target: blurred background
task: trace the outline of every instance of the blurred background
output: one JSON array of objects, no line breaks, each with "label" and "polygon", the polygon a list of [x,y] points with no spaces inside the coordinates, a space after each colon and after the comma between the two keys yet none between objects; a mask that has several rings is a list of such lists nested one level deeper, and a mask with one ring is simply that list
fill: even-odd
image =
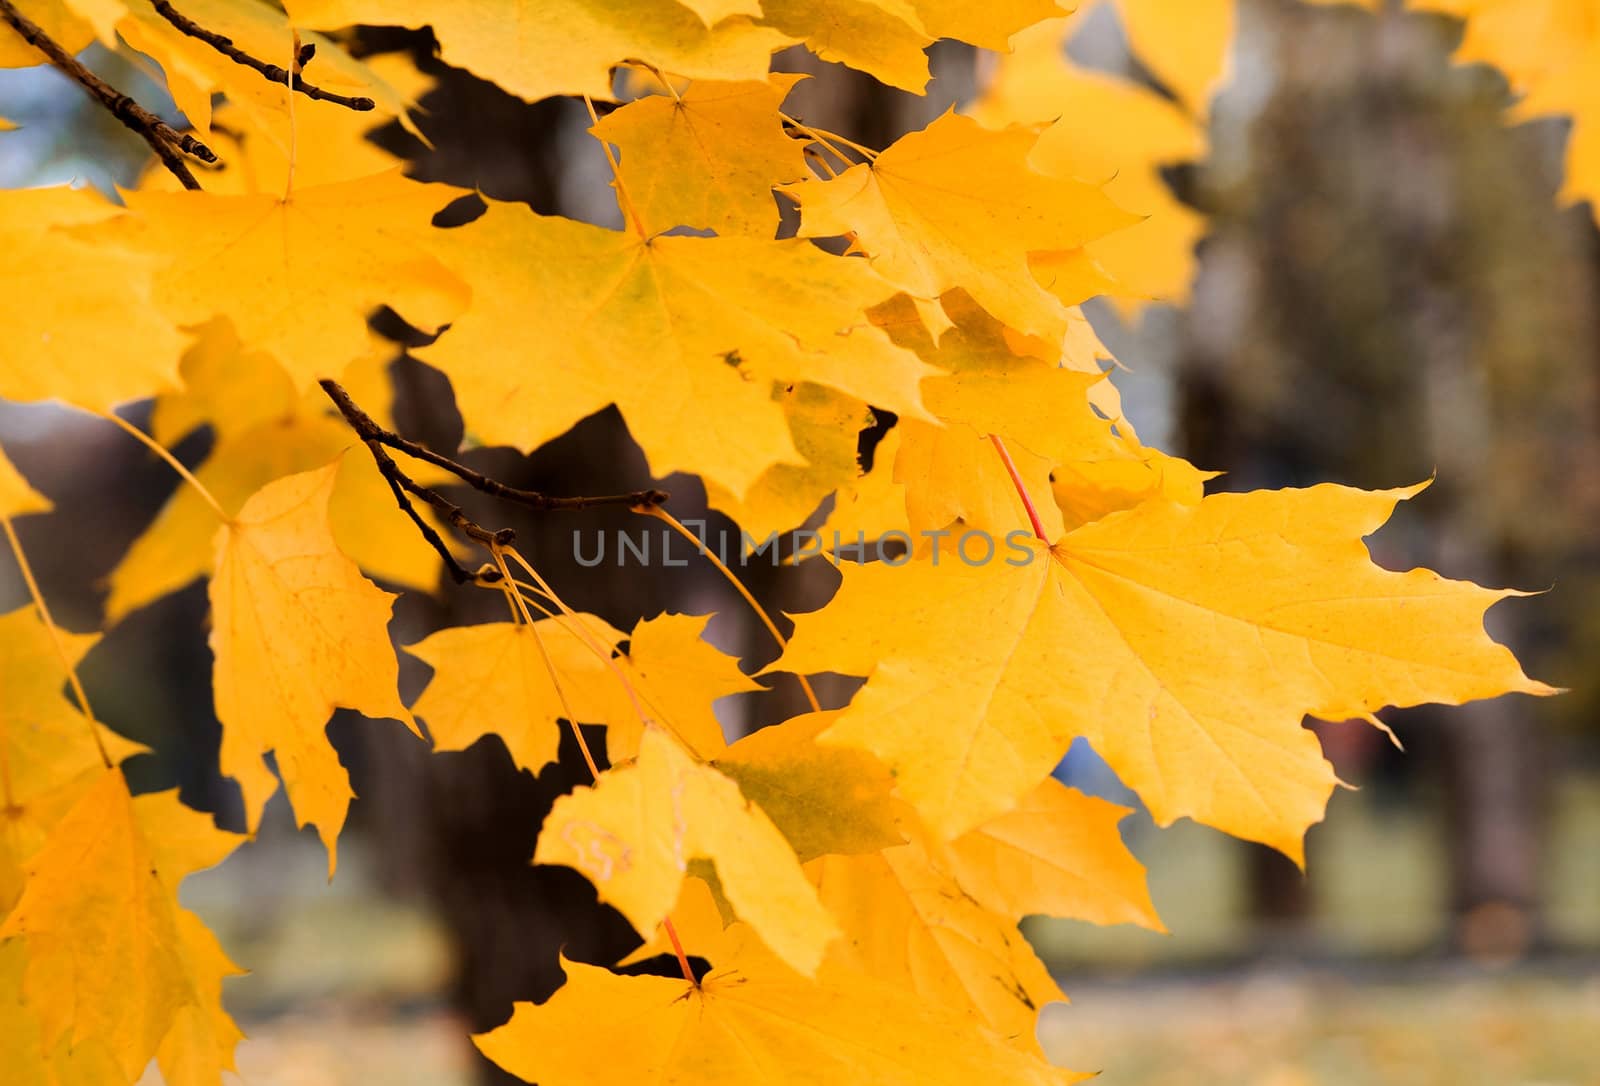
[{"label": "blurred background", "polygon": [[[1452,63],[1462,27],[1447,16],[1242,0],[1231,76],[1210,109],[1205,158],[1167,163],[1162,176],[1177,199],[1208,217],[1188,300],[1133,312],[1091,303],[1093,323],[1127,370],[1114,375],[1143,439],[1223,473],[1214,489],[1296,486],[1327,480],[1373,488],[1436,480],[1371,542],[1379,563],[1548,593],[1496,606],[1489,625],[1537,678],[1572,689],[1566,697],[1384,714],[1406,751],[1361,723],[1311,723],[1346,782],[1308,842],[1309,879],[1280,855],[1188,823],[1158,831],[1141,812],[1124,823],[1170,935],[1036,919],[1026,929],[1075,1002],[1046,1010],[1040,1031],[1051,1054],[1113,1086],[1227,1083],[1248,1086],[1595,1086],[1600,1083],[1600,587],[1600,239],[1590,207],[1559,204],[1566,120],[1507,126],[1508,84],[1494,69]],[[573,749],[538,778],[518,772],[493,738],[461,753],[432,755],[392,724],[340,716],[330,729],[359,796],[331,885],[320,846],[275,799],[259,837],[221,867],[189,880],[185,895],[252,975],[229,982],[227,1002],[251,1038],[239,1051],[244,1080],[262,1086],[362,1083],[440,1086],[496,1081],[462,1039],[505,1020],[512,1000],[542,999],[561,981],[555,955],[609,962],[633,945],[629,930],[572,871],[528,866],[538,825],[552,798],[583,778]],[[598,223],[617,220],[607,170],[579,102],[525,103],[434,59],[428,32],[362,31],[355,51],[408,54],[427,79],[419,122],[431,148],[391,126],[370,137],[416,175]],[[106,576],[173,491],[171,472],[101,421],[43,407],[0,404],[0,441],[59,512],[18,524],[54,609],[70,629],[102,629]],[[89,696],[114,727],[153,749],[129,767],[136,789],[182,788],[186,802],[240,825],[237,791],[218,776],[200,584],[126,617],[88,658]],[[517,527],[523,548],[570,603],[623,627],[663,609],[719,613],[710,636],[756,669],[775,653],[708,567],[602,577],[571,562],[570,532],[634,528],[626,513],[587,512],[580,522],[539,522],[459,498],[480,521]],[[145,148],[52,70],[0,71],[0,113],[22,127],[0,135],[0,185],[134,183]],[[930,95],[918,99],[795,51],[777,65],[815,75],[790,97],[790,113],[874,147],[976,98],[998,62],[967,47],[936,44]],[[509,482],[559,493],[613,492],[651,483],[617,415],[604,411],[532,456],[478,449],[469,462]],[[462,436],[443,378],[402,353],[424,340],[387,314],[374,327],[394,341],[395,414],[401,431],[449,451]],[[448,588],[402,598],[394,630],[404,644],[441,625],[493,618],[499,601]],[[1071,57],[1168,93],[1131,55],[1112,8],[1075,23]],[[768,607],[816,608],[834,588],[830,568],[747,568]],[[783,717],[796,698],[785,686],[725,703],[731,734]],[[91,49],[89,66],[148,104],[162,99],[138,60]],[[1084,790],[1136,803],[1088,749],[1074,749],[1058,772]],[[697,481],[665,479],[680,519],[705,508]],[[0,575],[5,610],[27,598],[6,557]],[[200,431],[176,449],[187,463],[203,462],[211,438]],[[422,687],[427,669],[403,656],[407,700]]]}]

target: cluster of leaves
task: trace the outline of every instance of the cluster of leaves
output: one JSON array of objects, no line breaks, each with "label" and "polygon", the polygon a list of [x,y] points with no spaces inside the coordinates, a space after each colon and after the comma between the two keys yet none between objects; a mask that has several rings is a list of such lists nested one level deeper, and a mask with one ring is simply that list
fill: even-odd
[{"label": "cluster of leaves", "polygon": [[[171,136],[145,128],[163,159],[121,206],[79,190],[0,192],[0,318],[8,334],[0,396],[61,402],[107,417],[156,450],[208,425],[213,451],[137,540],[110,581],[108,624],[199,577],[209,577],[220,769],[240,784],[251,830],[280,781],[300,825],[315,825],[333,859],[352,790],[323,729],[336,706],[400,722],[444,751],[499,733],[517,764],[535,772],[554,759],[564,723],[606,724],[606,767],[551,811],[532,862],[573,866],[639,930],[639,957],[676,952],[683,977],[631,976],[572,961],[559,993],[476,1040],[493,1061],[548,1086],[591,1081],[598,1054],[626,1080],[1062,1082],[1033,1037],[1037,1008],[1063,995],[1016,928],[1028,913],[1160,927],[1113,805],[1060,785],[1050,772],[1073,739],[1087,739],[1164,825],[1185,816],[1295,856],[1337,782],[1304,718],[1367,719],[1382,707],[1547,691],[1483,632],[1483,611],[1509,593],[1372,564],[1363,542],[1414,489],[1370,493],[1337,486],[1206,496],[1204,471],[1140,443],[1103,372],[1108,358],[1078,306],[1097,295],[1127,307],[1183,295],[1202,222],[1162,187],[1160,166],[1204,154],[1205,112],[1232,39],[1232,4],[1115,0],[1133,51],[1171,94],[1072,66],[1061,49],[1074,24],[1049,0],[972,5],[931,0],[497,0],[468,6],[397,0],[288,0],[286,13],[253,0],[128,0],[0,0],[0,65],[41,63],[40,34],[70,53],[95,39],[151,57],[198,138],[223,162],[191,192]],[[131,797],[116,764],[137,749],[96,723],[73,671],[96,637],[58,632],[38,594],[0,630],[0,1027],[10,1083],[131,1083],[154,1058],[172,1084],[217,1083],[240,1034],[220,1005],[229,959],[175,894],[185,874],[217,862],[240,842],[167,794]],[[770,672],[863,678],[857,695],[727,743],[710,703],[756,684],[702,636],[704,618],[665,613],[626,631],[569,608],[505,535],[478,529],[432,489],[451,469],[441,457],[375,471],[318,382],[378,416],[361,436],[383,464],[386,346],[367,330],[379,305],[439,338],[419,354],[448,377],[473,441],[531,450],[614,404],[657,475],[689,471],[753,537],[797,526],[832,497],[825,535],[916,540],[905,562],[844,563],[835,600],[803,616]],[[462,192],[408,179],[371,143],[355,100],[402,122],[425,81],[396,56],[356,60],[310,28],[431,25],[444,58],[527,99],[569,94],[590,101],[626,226],[617,231],[496,202],[465,227],[437,229],[432,217]],[[1005,52],[982,99],[878,151],[784,113],[796,76],[769,73],[772,52],[795,44],[919,93],[938,37]],[[510,621],[442,630],[407,649],[435,672],[410,710],[398,698],[387,585],[427,592],[476,545],[492,560],[470,581],[507,597]],[[1508,68],[1552,106],[1585,63],[1554,30]],[[3,522],[51,507],[0,457]],[[966,535],[1009,540],[1020,560],[956,561]],[[875,407],[897,417],[863,472],[856,453]],[[150,435],[110,413],[154,396]],[[799,207],[797,235],[780,239],[776,194]],[[1485,24],[1523,5],[1468,4]]]}]

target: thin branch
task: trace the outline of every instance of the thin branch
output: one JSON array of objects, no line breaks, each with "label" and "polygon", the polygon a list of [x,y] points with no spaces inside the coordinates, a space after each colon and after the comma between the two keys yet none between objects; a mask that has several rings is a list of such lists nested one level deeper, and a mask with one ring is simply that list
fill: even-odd
[{"label": "thin branch", "polygon": [[209,164],[218,162],[216,154],[196,137],[178,132],[130,97],[116,90],[89,70],[70,53],[18,10],[10,0],[0,0],[0,19],[12,27],[24,40],[45,55],[53,66],[75,81],[127,127],[136,133],[151,147],[163,164],[186,189],[197,190],[201,187],[179,153],[183,152]]},{"label": "thin branch", "polygon": [[[409,494],[419,491],[434,494],[411,481],[401,470],[380,442],[374,438],[361,434],[363,440],[400,507],[413,522],[424,539],[438,552],[455,583],[460,584],[476,580],[475,575],[458,562],[448,546],[433,527],[422,517],[410,500]],[[462,520],[486,535],[492,535],[466,519],[462,513]]]},{"label": "thin branch", "polygon": [[319,384],[358,435],[450,472],[475,489],[494,497],[540,511],[572,511],[602,506],[659,506],[668,500],[669,494],[656,488],[619,494],[594,496],[556,497],[537,492],[508,486],[380,426],[357,405],[337,382],[324,378]]},{"label": "thin branch", "polygon": [[[330,102],[357,111],[372,111],[376,103],[369,97],[352,97],[330,92],[307,82],[283,68],[263,61],[237,47],[230,38],[204,28],[179,12],[166,0],[152,0],[153,8],[173,26],[184,34],[202,41],[237,63],[254,70],[269,81],[283,85],[314,100]],[[298,62],[303,65],[312,55],[314,45],[302,46],[297,55]]]}]

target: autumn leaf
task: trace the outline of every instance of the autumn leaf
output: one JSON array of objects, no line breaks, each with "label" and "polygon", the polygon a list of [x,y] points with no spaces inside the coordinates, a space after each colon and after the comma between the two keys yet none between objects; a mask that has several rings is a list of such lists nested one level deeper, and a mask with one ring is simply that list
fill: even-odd
[{"label": "autumn leaf", "polygon": [[[883,1086],[965,1086],[977,1082],[1003,1082],[1020,1086],[1061,1086],[1084,1077],[1049,1065],[965,1017],[928,1003],[901,988],[858,973],[827,968],[814,979],[801,977],[765,949],[746,925],[736,924],[708,954],[713,967],[697,987],[679,979],[650,976],[618,976],[604,969],[563,959],[567,982],[544,1004],[516,1003],[510,1022],[473,1040],[489,1059],[517,1076],[549,1086],[603,1082],[758,1082],[798,1086],[826,1082],[869,1082]],[[607,1054],[597,1068],[595,1052]]]},{"label": "autumn leaf", "polygon": [[[250,496],[274,480],[323,466],[356,442],[346,424],[330,414],[330,404],[320,387],[297,392],[286,371],[270,355],[245,349],[225,319],[204,324],[180,364],[185,388],[158,397],[151,415],[151,430],[162,444],[173,445],[202,424],[211,426],[217,441],[194,475],[227,514],[235,515]],[[439,554],[415,532],[384,479],[360,458],[341,463],[330,507],[330,520],[337,545],[371,576],[399,586],[432,591],[439,581]],[[109,624],[205,575],[212,567],[216,512],[196,488],[179,486],[111,573],[105,614]],[[340,381],[386,422],[391,393],[386,372],[393,348],[379,340],[372,351],[345,367]],[[447,473],[429,465],[417,465],[411,477],[424,486],[444,481]],[[430,508],[418,514],[438,530],[440,524]]]},{"label": "autumn leaf", "polygon": [[314,822],[334,867],[336,841],[352,795],[345,772],[324,731],[333,709],[343,706],[376,718],[398,719],[420,735],[397,693],[398,666],[387,632],[392,596],[376,588],[337,547],[328,526],[327,506],[340,465],[336,462],[321,469],[277,480],[260,490],[216,536],[216,567],[208,589],[213,612],[214,694],[218,719],[223,723],[220,770],[241,784],[248,823],[254,827],[276,783],[261,757],[272,750],[299,826]]},{"label": "autumn leaf", "polygon": [[76,667],[99,639],[97,635],[57,631],[54,639],[31,605],[0,616],[0,705],[0,759],[6,816],[0,819],[0,914],[9,909],[21,892],[23,866],[44,843],[49,834],[104,770],[100,744],[114,763],[147,749],[101,727],[97,743],[94,723],[63,695],[67,680],[66,661]]},{"label": "autumn leaf", "polygon": [[447,186],[420,184],[393,172],[339,184],[298,190],[286,201],[279,195],[137,192],[126,194],[132,213],[103,226],[82,228],[79,235],[95,243],[133,247],[164,259],[155,277],[153,301],[173,322],[198,325],[218,316],[228,316],[245,346],[268,351],[284,365],[299,389],[322,377],[337,377],[347,363],[367,350],[366,314],[387,303],[418,327],[435,330],[459,313],[471,295],[466,285],[418,247],[431,218],[458,193]]},{"label": "autumn leaf", "polygon": [[41,1050],[48,1054],[65,1038],[72,1045],[87,1041],[105,1045],[116,1059],[125,1081],[136,1079],[162,1043],[180,1009],[198,1001],[180,949],[176,902],[158,874],[120,770],[107,769],[52,831],[48,840],[27,866],[27,880],[21,898],[0,927],[0,940],[21,939],[28,949],[23,988],[28,1002],[37,1012],[42,1030]]},{"label": "autumn leaf", "polygon": [[639,0],[624,6],[602,0],[494,0],[475,6],[441,5],[423,0],[289,0],[287,7],[296,25],[335,28],[359,23],[432,28],[445,62],[464,68],[531,102],[554,95],[584,95],[609,100],[612,89],[610,69],[624,60],[638,60],[676,75],[705,80],[757,80],[765,78],[771,53],[793,40],[773,29],[756,25],[747,15],[715,18],[729,11],[748,9],[748,3],[729,9],[727,0],[700,0],[710,18],[675,0]]},{"label": "autumn leaf", "polygon": [[801,141],[786,135],[778,113],[783,100],[801,75],[776,73],[767,80],[730,83],[695,81],[680,95],[650,95],[625,105],[602,118],[592,130],[597,138],[616,145],[620,152],[618,186],[626,193],[651,234],[682,226],[768,239],[776,235],[779,218],[772,186],[806,177]]},{"label": "autumn leaf", "polygon": [[800,526],[829,494],[852,483],[858,475],[857,450],[858,434],[872,424],[874,417],[866,403],[820,385],[802,382],[773,388],[772,398],[784,412],[793,446],[806,463],[777,463],[764,470],[740,499],[714,482],[707,483],[707,505],[724,513],[755,541]]},{"label": "autumn leaf", "polygon": [[1226,76],[1234,34],[1237,0],[1115,0],[1117,11],[1133,53],[1169,88],[1192,115],[1203,118],[1208,114],[1211,95]]},{"label": "autumn leaf", "polygon": [[1206,132],[1195,116],[1170,99],[1142,85],[1103,72],[1081,69],[1066,58],[1065,40],[1079,24],[1081,16],[1038,24],[1017,35],[1014,52],[999,58],[995,76],[970,111],[979,122],[997,130],[1013,124],[1048,124],[1029,158],[1044,173],[1102,182],[1107,196],[1143,220],[1090,243],[1085,249],[1115,282],[1107,290],[1125,305],[1149,299],[1184,301],[1194,272],[1193,248],[1205,229],[1205,218],[1176,199],[1161,171],[1166,167],[1203,158],[1207,148]]},{"label": "autumn leaf", "polygon": [[885,767],[865,751],[816,743],[817,736],[834,722],[837,712],[815,712],[760,729],[734,743],[712,762],[717,769],[738,783],[743,794],[773,820],[803,863],[827,854],[849,855],[874,852],[902,843],[891,795],[893,780]]},{"label": "autumn leaf", "polygon": [[933,840],[911,815],[901,823],[907,842],[874,855],[828,856],[807,866],[823,901],[845,930],[832,952],[843,963],[919,994],[938,1006],[969,1009],[998,1033],[1033,1051],[1037,1013],[1045,1003],[1065,998],[1016,925],[1022,915],[1041,914],[1110,923],[1131,922],[1161,929],[1146,889],[1143,869],[1122,844],[1116,824],[1129,810],[1084,796],[1048,778],[1015,809],[946,844]]},{"label": "autumn leaf", "polygon": [[[782,669],[869,675],[866,686],[822,739],[870,749],[896,771],[899,791],[946,840],[1010,809],[1049,772],[1074,736],[1086,737],[1163,826],[1184,815],[1299,858],[1304,830],[1319,819],[1336,779],[1302,718],[1348,719],[1391,705],[1462,701],[1513,691],[1544,693],[1482,629],[1482,611],[1509,593],[1444,579],[1428,570],[1393,573],[1373,565],[1360,539],[1380,526],[1408,491],[1367,492],[1327,485],[1309,489],[1213,495],[1193,507],[1155,499],[1069,532],[1048,550],[1034,542],[1027,565],[916,562],[904,567],[845,566],[842,590],[826,610],[799,618]],[[935,734],[920,726],[929,717],[943,722]]]},{"label": "autumn leaf", "polygon": [[51,511],[53,506],[49,499],[35,490],[15,467],[7,456],[0,449],[0,515],[8,518]]},{"label": "autumn leaf", "polygon": [[[130,46],[154,59],[161,66],[176,106],[205,139],[212,136],[212,98],[223,93],[234,106],[253,115],[252,128],[283,123],[264,119],[273,113],[286,120],[288,89],[280,83],[270,81],[206,43],[177,29],[146,0],[88,0],[103,13],[96,21],[106,28],[121,8],[126,14],[114,19],[115,30]],[[369,98],[385,118],[395,118],[412,134],[418,133],[408,114],[412,101],[371,66],[351,57],[335,40],[305,29],[302,21],[291,22],[277,6],[257,0],[186,0],[174,6],[189,20],[229,39],[234,46],[258,58],[284,64],[294,40],[315,47],[315,58],[303,76],[333,92]],[[344,107],[298,98],[295,110],[315,113]],[[107,46],[118,44],[103,31]],[[70,0],[81,7],[86,0]]]},{"label": "autumn leaf", "polygon": [[434,668],[434,675],[412,709],[427,725],[437,750],[464,750],[486,734],[500,734],[515,764],[534,773],[556,759],[561,727],[568,706],[576,704],[579,723],[605,723],[606,717],[589,711],[594,698],[584,696],[597,685],[616,681],[605,660],[625,635],[591,614],[547,618],[531,624],[501,622],[445,628],[405,650]]},{"label": "autumn leaf", "polygon": [[635,764],[606,771],[595,784],[558,799],[544,824],[534,856],[535,863],[572,866],[593,882],[601,900],[616,907],[643,936],[650,937],[677,900],[688,860],[702,858],[715,862],[718,879],[739,918],[750,924],[779,957],[804,974],[814,972],[836,928],[805,879],[792,848],[768,817],[743,797],[737,784],[714,768],[696,763],[659,729],[646,729]]},{"label": "autumn leaf", "polygon": [[969,896],[996,914],[1012,917],[1040,915],[1081,920],[1103,925],[1129,923],[1160,931],[1165,930],[1150,899],[1143,868],[1123,844],[1118,827],[1131,810],[1069,788],[1051,776],[1026,795],[1014,809],[987,821],[967,833],[937,848],[938,861]]},{"label": "autumn leaf", "polygon": [[[615,402],[658,477],[680,470],[694,471],[739,497],[775,462],[800,463],[783,410],[771,397],[773,384],[808,380],[902,413],[926,417],[916,386],[928,369],[865,322],[864,309],[894,293],[863,261],[829,256],[804,241],[766,242],[744,237],[640,237],[497,204],[474,223],[445,233],[437,251],[475,285],[472,308],[421,355],[449,376],[472,431],[481,442],[536,448],[607,405]],[[526,335],[506,337],[507,324],[526,328]]]},{"label": "autumn leaf", "polygon": [[[108,223],[112,230],[120,214],[116,207],[87,192],[58,189],[9,194],[0,207],[0,245],[8,256],[0,270],[0,319],[7,331],[7,349],[0,363],[0,396],[19,401],[58,400],[99,412],[177,384],[177,360],[183,341],[177,329],[154,309],[152,275],[160,261],[121,246],[91,243],[65,232],[70,228],[96,229],[93,224]],[[0,23],[0,34],[11,32]]]},{"label": "autumn leaf", "polygon": [[[80,17],[62,0],[13,0],[18,11],[69,52],[75,53],[86,47],[94,39],[94,27]],[[46,59],[37,49],[27,43],[10,25],[0,22],[0,68],[24,68],[44,63]]]},{"label": "autumn leaf", "polygon": [[1021,332],[1061,340],[1068,328],[1066,295],[1074,302],[1099,293],[1106,284],[1087,262],[1069,281],[1040,282],[1029,267],[1029,254],[1070,252],[1138,220],[1118,207],[1095,185],[1039,173],[1028,161],[1037,134],[1022,128],[990,133],[968,117],[947,113],[923,130],[903,136],[870,163],[853,166],[832,180],[811,180],[779,188],[800,203],[802,236],[825,237],[849,234],[883,277],[913,295],[929,298],[961,286],[997,319]]}]

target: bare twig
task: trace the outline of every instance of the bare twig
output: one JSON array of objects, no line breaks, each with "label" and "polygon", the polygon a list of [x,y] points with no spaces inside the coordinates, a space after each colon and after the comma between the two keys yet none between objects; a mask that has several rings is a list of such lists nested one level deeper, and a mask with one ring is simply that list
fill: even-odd
[{"label": "bare twig", "polygon": [[127,127],[137,133],[154,151],[168,170],[188,189],[200,189],[199,184],[180,155],[180,151],[207,163],[217,163],[217,157],[204,143],[192,136],[178,132],[130,97],[116,90],[89,70],[70,53],[18,10],[10,0],[0,0],[0,19],[12,27],[24,40],[44,54],[52,65],[79,84]]},{"label": "bare twig", "polygon": [[661,490],[647,490],[607,496],[558,498],[507,486],[382,427],[354,402],[346,390],[336,382],[325,378],[319,383],[359,438],[365,443],[402,510],[410,517],[424,538],[441,555],[455,583],[494,581],[497,577],[470,572],[458,562],[438,533],[422,518],[411,501],[412,496],[437,509],[444,518],[468,538],[492,551],[509,547],[515,542],[514,529],[489,530],[476,523],[460,508],[435,491],[411,480],[388,453],[388,447],[446,470],[482,492],[542,511],[571,510],[607,505],[623,505],[641,510],[660,506],[669,496]]},{"label": "bare twig", "polygon": [[[281,84],[314,100],[330,102],[357,111],[372,111],[375,107],[374,99],[362,96],[354,97],[330,92],[307,82],[297,73],[291,73],[279,66],[265,62],[238,48],[230,38],[201,26],[176,10],[168,0],[152,0],[153,8],[173,26],[184,34],[202,41],[237,63],[254,70],[271,82]],[[303,66],[314,54],[315,45],[310,43],[301,47],[297,55],[297,63]]]},{"label": "bare twig", "polygon": [[356,432],[365,439],[369,434],[384,445],[450,472],[474,488],[491,496],[540,511],[569,511],[602,506],[657,506],[667,502],[669,494],[656,488],[611,495],[560,497],[508,486],[379,426],[352,401],[346,391],[335,381],[323,379],[321,386]]}]

